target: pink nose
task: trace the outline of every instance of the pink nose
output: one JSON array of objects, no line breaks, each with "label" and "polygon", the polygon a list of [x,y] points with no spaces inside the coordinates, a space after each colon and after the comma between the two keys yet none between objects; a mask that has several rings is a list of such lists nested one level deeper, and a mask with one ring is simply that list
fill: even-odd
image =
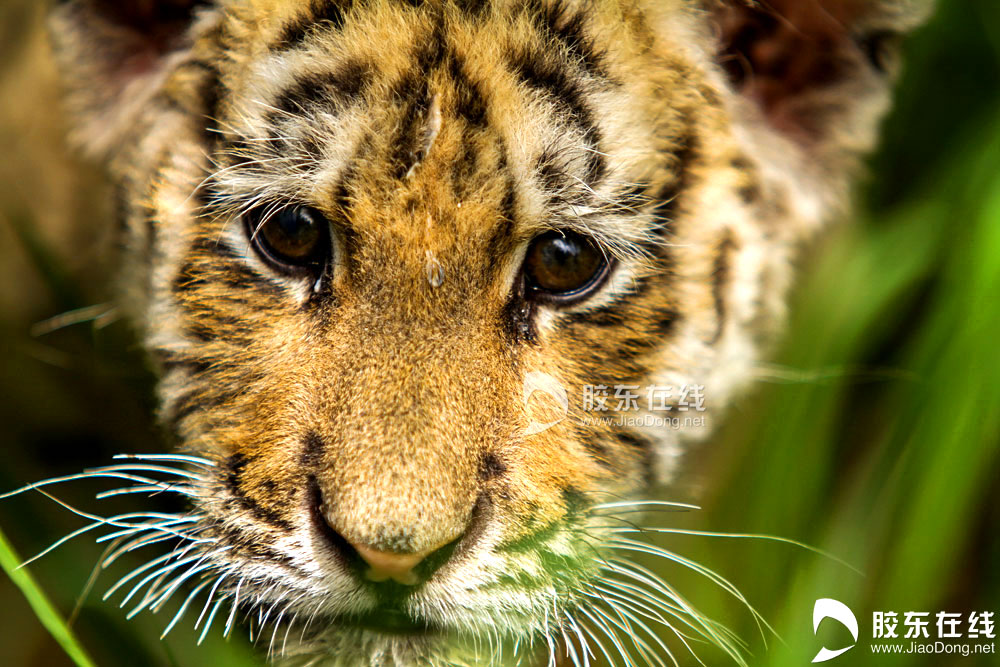
[{"label": "pink nose", "polygon": [[365,576],[368,580],[375,582],[383,582],[391,579],[401,584],[409,586],[414,586],[420,583],[421,579],[414,570],[426,557],[445,545],[436,546],[422,552],[403,554],[393,552],[377,550],[364,545],[351,543],[351,545],[368,566]]}]

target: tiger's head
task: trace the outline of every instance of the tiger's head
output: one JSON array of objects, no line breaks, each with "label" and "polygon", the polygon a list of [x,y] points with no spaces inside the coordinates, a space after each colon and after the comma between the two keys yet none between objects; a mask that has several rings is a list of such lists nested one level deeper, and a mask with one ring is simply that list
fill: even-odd
[{"label": "tiger's head", "polygon": [[[121,3],[77,0],[57,9],[53,31],[77,120],[76,143],[106,161],[118,190],[126,253],[122,292],[160,376],[161,415],[191,465],[181,480],[193,512],[167,527],[179,541],[168,578],[150,583],[149,605],[167,600],[185,581],[212,616],[222,602],[248,609],[259,627],[303,638],[284,650],[338,665],[482,665],[505,646],[509,659],[553,659],[560,643],[574,656],[614,645],[632,630],[605,607],[617,596],[632,615],[658,606],[653,576],[617,556],[616,509],[652,483],[670,481],[687,442],[699,437],[751,372],[761,345],[777,327],[796,249],[846,201],[848,180],[860,155],[872,145],[894,70],[892,41],[923,13],[916,0],[718,0],[246,1]],[[631,639],[647,663],[660,653],[652,640]],[[704,635],[713,630],[679,607]]]}]

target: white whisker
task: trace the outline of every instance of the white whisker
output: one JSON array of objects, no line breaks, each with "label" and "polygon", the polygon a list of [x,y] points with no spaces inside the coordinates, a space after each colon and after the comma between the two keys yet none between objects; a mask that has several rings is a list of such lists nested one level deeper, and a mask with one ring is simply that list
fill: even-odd
[{"label": "white whisker", "polygon": [[153,461],[174,461],[184,463],[188,463],[205,467],[215,467],[216,463],[208,459],[191,455],[177,454],[118,454],[111,457],[114,459],[129,459]]},{"label": "white whisker", "polygon": [[161,640],[165,638],[176,624],[185,614],[190,604],[203,589],[213,582],[210,577],[204,581],[193,589],[185,599],[180,607],[166,627],[160,636]]},{"label": "white whisker", "polygon": [[612,532],[618,534],[650,533],[673,534],[712,537],[738,539],[754,539],[782,543],[796,546],[829,559],[851,570],[859,575],[864,576],[863,572],[841,559],[826,551],[792,539],[768,534],[733,533],[672,528],[650,527],[633,527],[631,528],[616,528]]},{"label": "white whisker", "polygon": [[225,602],[226,598],[224,595],[214,605],[206,621],[206,623],[197,641],[197,645],[201,644],[206,636],[214,620],[216,614],[220,606]]}]

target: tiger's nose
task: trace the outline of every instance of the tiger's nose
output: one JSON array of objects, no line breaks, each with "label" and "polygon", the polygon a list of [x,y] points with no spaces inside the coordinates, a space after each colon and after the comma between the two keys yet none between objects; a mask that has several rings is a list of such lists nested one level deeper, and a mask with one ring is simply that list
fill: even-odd
[{"label": "tiger's nose", "polygon": [[480,523],[477,519],[483,513],[474,512],[470,523],[462,527],[453,534],[443,533],[438,535],[439,542],[421,550],[411,549],[404,541],[388,540],[373,543],[353,536],[335,524],[323,509],[322,491],[313,477],[310,481],[311,507],[313,524],[328,549],[345,565],[356,571],[358,575],[369,581],[377,583],[394,582],[407,586],[415,586],[428,579],[451,558],[461,541],[474,537],[478,530],[470,533],[469,528]]}]

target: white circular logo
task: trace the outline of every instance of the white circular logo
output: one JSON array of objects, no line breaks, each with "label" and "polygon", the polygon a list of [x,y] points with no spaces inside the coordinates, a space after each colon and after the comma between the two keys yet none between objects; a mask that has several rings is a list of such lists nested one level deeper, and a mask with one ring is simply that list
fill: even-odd
[{"label": "white circular logo", "polygon": [[540,371],[531,371],[525,377],[523,387],[523,400],[526,411],[532,394],[537,391],[545,393],[555,401],[558,413],[555,419],[544,423],[531,418],[526,429],[526,434],[531,435],[547,430],[564,419],[568,412],[568,395],[561,383],[553,376]]}]

